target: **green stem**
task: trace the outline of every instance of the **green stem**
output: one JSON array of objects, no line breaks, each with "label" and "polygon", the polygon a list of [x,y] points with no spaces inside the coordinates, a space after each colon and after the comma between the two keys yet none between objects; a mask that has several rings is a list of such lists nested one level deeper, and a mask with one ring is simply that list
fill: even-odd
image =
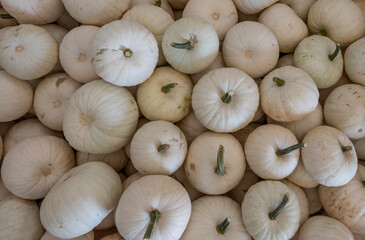
[{"label": "green stem", "polygon": [[223,146],[221,145],[220,144],[217,154],[217,169],[216,173],[220,176],[223,176],[225,174],[224,159],[224,152],[225,150]]},{"label": "green stem", "polygon": [[365,180],[363,181],[362,182],[362,183],[365,188]]},{"label": "green stem", "polygon": [[14,19],[14,17],[9,14],[0,14],[0,18],[3,19]]},{"label": "green stem", "polygon": [[288,196],[286,195],[288,194],[285,194],[282,201],[278,207],[273,211],[268,214],[268,215],[270,219],[271,220],[275,220],[279,214],[285,207],[287,204],[289,200]]},{"label": "green stem", "polygon": [[342,146],[341,149],[343,152],[344,153],[351,151],[353,149],[352,146]]},{"label": "green stem", "polygon": [[325,36],[327,36],[327,31],[325,29],[321,29],[318,33],[318,35]]},{"label": "green stem", "polygon": [[167,85],[166,85],[161,88],[161,91],[166,94],[170,92],[172,88],[176,87],[177,85],[178,87],[178,83],[172,83]]},{"label": "green stem", "polygon": [[154,5],[158,7],[161,7],[161,0],[156,0]]},{"label": "green stem", "polygon": [[336,44],[336,48],[334,52],[332,54],[328,56],[330,61],[332,62],[337,56],[339,54],[340,50],[340,44]]},{"label": "green stem", "polygon": [[226,218],[222,223],[216,226],[216,229],[218,233],[219,234],[223,235],[225,232],[227,228],[230,223],[230,219],[228,218]]},{"label": "green stem", "polygon": [[301,148],[306,147],[307,144],[305,143],[299,143],[297,144],[296,144],[284,149],[280,149],[276,151],[276,155],[279,157],[289,153],[293,151]]},{"label": "green stem", "polygon": [[157,148],[159,149],[157,149],[159,153],[165,153],[170,147],[170,145],[168,144],[162,144]]},{"label": "green stem", "polygon": [[229,91],[224,95],[221,97],[221,99],[223,102],[224,103],[230,104],[229,103],[231,102],[232,98],[233,94],[234,96],[234,92],[235,91],[231,90]]},{"label": "green stem", "polygon": [[175,48],[180,49],[192,50],[194,48],[194,44],[197,43],[197,40],[195,35],[192,35],[190,39],[188,39],[190,40],[184,43],[174,43],[174,42],[170,44],[171,46]]},{"label": "green stem", "polygon": [[277,85],[279,87],[284,86],[285,85],[285,81],[280,78],[276,77],[274,77],[273,80]]},{"label": "green stem", "polygon": [[123,53],[126,58],[129,58],[133,56],[133,51],[130,49],[128,48],[124,50]]},{"label": "green stem", "polygon": [[161,216],[161,213],[156,209],[150,213],[150,221],[148,227],[146,231],[143,239],[150,239],[156,225],[158,221]]}]

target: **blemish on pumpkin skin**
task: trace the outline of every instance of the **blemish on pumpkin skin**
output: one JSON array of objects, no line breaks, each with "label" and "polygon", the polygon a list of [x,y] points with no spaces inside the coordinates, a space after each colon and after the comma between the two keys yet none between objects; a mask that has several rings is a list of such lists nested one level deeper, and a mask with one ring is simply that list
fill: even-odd
[{"label": "blemish on pumpkin skin", "polygon": [[216,12],[215,12],[211,15],[213,20],[219,20],[220,17],[218,13]]},{"label": "blemish on pumpkin skin", "polygon": [[189,165],[190,169],[193,171],[195,171],[195,163],[194,165],[193,163]]},{"label": "blemish on pumpkin skin", "polygon": [[101,50],[100,48],[96,54],[96,56],[97,56],[108,50],[109,49],[103,48]]},{"label": "blemish on pumpkin skin", "polygon": [[363,129],[361,127],[359,130],[358,128],[358,133],[364,132],[363,131]]},{"label": "blemish on pumpkin skin", "polygon": [[22,52],[24,49],[24,47],[22,46],[18,46],[15,48],[15,52]]},{"label": "blemish on pumpkin skin", "polygon": [[62,102],[58,100],[52,102],[54,108],[59,108],[62,104]]},{"label": "blemish on pumpkin skin", "polygon": [[245,53],[245,55],[247,58],[251,58],[253,56],[253,52],[251,50],[247,50]]}]

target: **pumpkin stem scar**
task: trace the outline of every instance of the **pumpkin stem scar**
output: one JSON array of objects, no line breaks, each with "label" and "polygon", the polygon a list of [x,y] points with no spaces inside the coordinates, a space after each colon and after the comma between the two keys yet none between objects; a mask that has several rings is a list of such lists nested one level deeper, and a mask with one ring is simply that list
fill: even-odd
[{"label": "pumpkin stem scar", "polygon": [[340,44],[337,43],[336,45],[336,49],[335,50],[332,54],[328,56],[330,61],[332,62],[337,56],[339,54],[340,50]]},{"label": "pumpkin stem scar", "polygon": [[341,149],[343,152],[344,153],[351,151],[353,148],[352,146],[342,146]]},{"label": "pumpkin stem scar", "polygon": [[146,239],[150,239],[154,230],[155,227],[158,221],[161,216],[161,212],[160,214],[159,210],[155,209],[150,214],[150,221],[147,229],[143,238],[144,240]]},{"label": "pumpkin stem scar", "polygon": [[276,83],[278,87],[284,86],[285,85],[285,81],[280,78],[276,77],[273,78],[273,82],[275,82]]},{"label": "pumpkin stem scar", "polygon": [[231,90],[229,91],[224,95],[221,97],[221,99],[223,102],[224,103],[230,104],[229,103],[231,102],[232,98],[233,94],[234,96],[234,92],[235,91]]},{"label": "pumpkin stem scar", "polygon": [[298,149],[306,147],[308,145],[305,143],[300,143],[296,144],[284,149],[280,149],[276,151],[276,155],[279,157],[280,156],[282,156],[291,152]]},{"label": "pumpkin stem scar", "polygon": [[219,176],[223,176],[225,174],[224,159],[224,152],[225,150],[223,146],[221,145],[220,144],[217,154],[217,167],[216,172]]},{"label": "pumpkin stem scar", "polygon": [[127,48],[128,49],[123,50],[123,53],[126,58],[129,58],[133,56],[133,51],[131,49]]},{"label": "pumpkin stem scar", "polygon": [[178,87],[178,83],[172,83],[167,85],[166,85],[161,88],[161,91],[166,94],[170,92],[172,88],[176,87],[177,85]]},{"label": "pumpkin stem scar", "polygon": [[158,7],[161,7],[161,0],[156,0],[154,5]]},{"label": "pumpkin stem scar", "polygon": [[157,149],[159,153],[165,153],[170,147],[170,145],[168,144],[162,144],[157,148],[159,149]]},{"label": "pumpkin stem scar", "polygon": [[14,19],[14,17],[9,14],[0,14],[0,18],[3,19]]},{"label": "pumpkin stem scar", "polygon": [[318,35],[325,36],[327,36],[327,32],[326,29],[321,29],[318,33]]},{"label": "pumpkin stem scar", "polygon": [[285,207],[287,204],[289,200],[288,196],[286,195],[288,194],[285,194],[282,200],[282,201],[278,207],[273,211],[269,213],[268,214],[268,215],[270,219],[271,220],[275,220],[279,214]]},{"label": "pumpkin stem scar", "polygon": [[189,40],[190,41],[188,41],[184,43],[174,43],[174,42],[170,44],[170,46],[178,49],[182,49],[191,50],[193,49],[195,44],[198,42],[195,35],[192,34]]},{"label": "pumpkin stem scar", "polygon": [[216,226],[216,229],[218,233],[219,234],[223,235],[225,232],[227,228],[230,223],[230,218],[225,218],[225,220],[220,224]]}]

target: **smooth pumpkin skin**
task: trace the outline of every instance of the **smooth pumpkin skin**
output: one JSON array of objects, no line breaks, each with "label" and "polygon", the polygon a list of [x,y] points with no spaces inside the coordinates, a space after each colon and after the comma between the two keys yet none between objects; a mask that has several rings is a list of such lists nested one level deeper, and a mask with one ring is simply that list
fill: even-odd
[{"label": "smooth pumpkin skin", "polygon": [[354,240],[354,237],[350,230],[342,223],[336,219],[325,216],[315,216],[308,219],[302,227],[299,232],[298,240],[313,240],[317,239],[330,240]]},{"label": "smooth pumpkin skin", "polygon": [[246,14],[253,14],[259,12],[264,9],[275,3],[276,2],[280,0],[233,0],[238,10]]},{"label": "smooth pumpkin skin", "polygon": [[365,38],[361,38],[355,42],[350,45],[346,50],[344,56],[345,69],[346,73],[351,80],[353,82],[364,86],[365,84],[365,72],[363,68],[364,68],[365,64]]},{"label": "smooth pumpkin skin", "polygon": [[123,148],[120,150],[107,154],[92,154],[84,152],[78,151],[76,153],[76,165],[80,165],[89,162],[94,161],[98,161],[103,162],[109,165],[117,172],[123,169],[123,167],[127,164],[128,160],[128,159]]},{"label": "smooth pumpkin skin", "polygon": [[[83,235],[79,237],[73,238],[70,240],[94,240],[94,233],[95,232],[91,231],[90,232]],[[56,237],[51,234],[50,233],[46,231],[43,235],[40,240],[61,240],[61,238]]]},{"label": "smooth pumpkin skin", "polygon": [[188,145],[197,137],[204,132],[207,131],[207,127],[206,129],[199,121],[196,117],[194,111],[191,111],[187,116],[176,124],[181,130],[184,134],[186,138]]},{"label": "smooth pumpkin skin", "polygon": [[[146,118],[140,118],[139,117],[137,126],[134,132],[133,131],[133,135],[145,124],[151,121]],[[132,139],[132,137],[128,143],[124,148],[124,150],[126,154],[129,159],[131,158],[130,151],[131,143]]]},{"label": "smooth pumpkin skin", "polygon": [[319,191],[319,186],[312,188],[303,188],[303,190],[305,193],[307,197],[309,204],[309,214],[313,214],[317,212],[322,208],[322,204],[320,200]]},{"label": "smooth pumpkin skin", "polygon": [[[131,9],[136,6],[144,4],[155,5],[156,5],[156,0],[131,0],[130,6],[130,10]],[[174,19],[174,12],[169,3],[168,0],[161,0],[161,5],[160,7],[165,11]]]},{"label": "smooth pumpkin skin", "polygon": [[307,21],[308,13],[310,9],[310,7],[318,0],[304,0],[306,1],[300,0],[280,0],[278,1],[287,5],[292,8],[297,15],[305,22]]}]

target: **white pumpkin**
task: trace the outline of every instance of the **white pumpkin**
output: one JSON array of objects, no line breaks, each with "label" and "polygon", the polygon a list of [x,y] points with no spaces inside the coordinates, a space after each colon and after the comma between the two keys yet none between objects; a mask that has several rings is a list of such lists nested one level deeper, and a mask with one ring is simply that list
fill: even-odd
[{"label": "white pumpkin", "polygon": [[130,0],[95,0],[90,2],[89,0],[62,0],[63,3],[67,11],[74,18],[79,22],[83,24],[101,26],[115,20],[120,19],[124,12],[129,8]]},{"label": "white pumpkin", "polygon": [[81,27],[76,27],[66,34],[61,43],[59,50],[59,54],[60,62],[65,72],[69,75],[74,79],[82,83],[86,83],[99,78],[95,71],[91,62],[91,58],[88,54],[88,48],[91,40],[94,35],[99,29],[99,27],[93,26],[79,26]]},{"label": "white pumpkin", "polygon": [[358,84],[365,85],[365,72],[363,68],[365,64],[365,38],[361,38],[355,42],[350,45],[346,50],[344,55],[345,69],[348,76],[351,80],[353,82]]},{"label": "white pumpkin", "polygon": [[245,156],[240,142],[230,134],[224,133],[217,133],[208,131],[198,136],[191,144],[188,150],[185,165],[185,173],[188,179],[195,189],[203,193],[213,195],[217,195],[225,193],[233,189],[241,180],[245,172],[246,166]]},{"label": "white pumpkin", "polygon": [[308,14],[308,26],[311,32],[315,34],[319,33],[322,35],[327,36],[337,43],[341,44],[341,46],[346,46],[362,37],[365,33],[365,24],[364,26],[365,17],[362,13],[361,9],[358,7],[356,3],[350,0],[319,0],[313,4]]},{"label": "white pumpkin", "polygon": [[308,36],[308,30],[306,24],[296,14],[290,7],[284,4],[280,3],[276,3],[263,11],[260,15],[258,21],[268,27],[274,34],[277,39],[281,53],[289,53],[293,52],[301,40]]},{"label": "white pumpkin", "polygon": [[78,27],[80,24],[81,23],[77,22],[67,11],[59,17],[56,22],[57,24],[66,29],[70,31],[71,30],[74,28]]},{"label": "white pumpkin", "polygon": [[315,240],[313,239],[332,240],[354,240],[354,237],[350,230],[342,223],[336,219],[325,216],[315,216],[308,219],[302,227],[299,232],[298,240]]},{"label": "white pumpkin", "polygon": [[191,102],[193,87],[191,80],[188,75],[181,73],[170,67],[161,67],[155,69],[154,73],[144,82],[138,86],[137,95],[137,100],[140,110],[145,117],[150,120],[162,120],[172,122],[178,122],[188,115],[191,109]]},{"label": "white pumpkin", "polygon": [[323,89],[328,88],[334,85],[341,77],[343,70],[343,58],[341,53],[340,46],[327,37],[323,36],[315,35],[306,38],[301,41],[295,50],[294,55],[294,65],[302,69],[308,73],[312,78],[316,84],[319,89]]},{"label": "white pumpkin", "polygon": [[115,225],[115,210],[117,209],[115,209],[107,215],[102,221],[102,222],[93,229],[97,230],[105,230],[113,228]]},{"label": "white pumpkin", "polygon": [[291,54],[287,54],[283,56],[279,59],[277,64],[276,67],[277,68],[283,67],[286,66],[294,66],[294,55],[293,53]]},{"label": "white pumpkin", "polygon": [[227,33],[222,48],[224,60],[227,66],[237,68],[245,72],[253,78],[257,78],[262,77],[274,68],[279,58],[279,47],[278,42],[274,34],[264,25],[260,23],[247,21],[236,24]]},{"label": "white pumpkin", "polygon": [[319,191],[319,186],[312,188],[303,188],[304,191],[308,200],[309,206],[309,214],[313,214],[317,212],[322,208],[322,204],[320,200]]},{"label": "white pumpkin", "polygon": [[304,71],[298,68],[291,66],[286,66],[274,70],[267,75],[265,77],[261,83],[259,88],[260,90],[261,106],[266,115],[275,120],[281,122],[288,122],[301,120],[308,116],[310,113],[314,111],[318,104],[319,94],[317,87],[311,77]]},{"label": "white pumpkin", "polygon": [[167,61],[172,67],[181,72],[189,74],[194,74],[202,71],[208,67],[213,63],[218,53],[219,47],[219,38],[213,26],[204,19],[196,17],[185,17],[187,18],[182,18],[170,25],[163,35],[162,46],[163,53]]},{"label": "white pumpkin", "polygon": [[168,0],[131,0],[130,7],[130,9],[134,8],[134,7],[139,5],[146,4],[157,6],[163,9],[164,10],[174,19],[174,12],[169,3]]},{"label": "white pumpkin", "polygon": [[204,194],[195,189],[189,181],[185,173],[185,169],[183,164],[173,175],[172,173],[171,177],[172,177],[183,185],[189,196],[192,202],[199,198],[203,196]]},{"label": "white pumpkin", "polygon": [[84,152],[78,151],[76,153],[76,165],[80,165],[88,162],[97,161],[103,162],[109,165],[110,166],[117,172],[123,169],[123,167],[127,164],[128,160],[128,159],[123,149],[107,154],[92,154]]},{"label": "white pumpkin", "polygon": [[6,122],[14,120],[19,118],[28,112],[32,105],[33,99],[33,90],[31,86],[28,82],[22,81],[10,75],[5,71],[0,71],[0,80],[1,84],[0,93],[0,122]]},{"label": "white pumpkin", "polygon": [[264,9],[277,2],[279,0],[233,0],[237,8],[242,12],[246,14],[253,14],[259,12]]},{"label": "white pumpkin", "polygon": [[133,183],[139,179],[143,177],[143,175],[138,172],[135,173],[130,175],[123,183],[123,192]]},{"label": "white pumpkin", "polygon": [[89,45],[89,49],[88,54],[97,74],[106,81],[119,86],[132,86],[140,84],[150,77],[158,61],[158,47],[157,42],[153,34],[146,28],[137,22],[124,20],[117,20],[105,25],[98,30],[93,37]]},{"label": "white pumpkin", "polygon": [[[90,232],[83,235],[79,237],[73,238],[70,240],[94,240],[94,233],[95,232],[91,231]],[[46,231],[43,235],[40,240],[61,240],[63,239],[54,236],[48,232]]]},{"label": "white pumpkin", "polygon": [[[136,128],[134,132],[133,131],[133,136],[138,129],[139,129],[145,124],[151,121],[146,118],[140,118],[139,120],[138,118],[138,123]],[[124,150],[126,154],[129,159],[131,158],[130,152],[131,142],[132,138],[128,143],[128,144],[125,145]]]},{"label": "white pumpkin", "polygon": [[261,181],[251,187],[246,194],[242,203],[242,207],[241,208],[243,221],[249,234],[256,240],[289,240],[299,228],[300,214],[300,209],[298,200],[295,194],[292,190],[282,183],[277,181]]},{"label": "white pumpkin", "polygon": [[357,157],[354,146],[347,136],[339,130],[335,128],[327,126],[318,126],[307,133],[303,140],[307,145],[307,147],[301,150],[301,154],[305,169],[316,181],[322,185],[330,187],[341,186],[347,183],[355,176],[358,164]]},{"label": "white pumpkin", "polygon": [[184,135],[186,138],[188,145],[190,145],[190,144],[194,139],[207,130],[199,121],[196,117],[194,111],[191,111],[186,117],[176,124],[184,134]]},{"label": "white pumpkin", "polygon": [[132,136],[137,125],[138,113],[138,107],[136,102],[127,89],[113,85],[101,80],[95,80],[84,85],[75,92],[71,97],[64,113],[63,124],[63,128],[65,137],[72,147],[80,151],[96,154],[107,154],[118,150],[128,143]]},{"label": "white pumpkin", "polygon": [[187,227],[183,235],[180,239],[182,240],[201,239],[220,240],[224,239],[231,240],[233,239],[238,240],[251,240],[251,237],[248,233],[242,221],[242,217],[240,211],[240,205],[228,197],[220,196],[206,196],[195,200],[192,204],[192,213]]},{"label": "white pumpkin", "polygon": [[116,212],[116,225],[119,233],[126,239],[135,240],[140,239],[163,240],[175,240],[180,238],[184,231],[188,223],[191,213],[191,204],[189,196],[181,184],[168,176],[154,175],[143,177],[132,184],[123,194],[119,202]]},{"label": "white pumpkin", "polygon": [[169,175],[175,172],[184,162],[187,152],[187,143],[184,135],[180,129],[172,123],[164,121],[152,121],[142,126],[135,134],[132,139],[130,152],[131,156],[131,160],[136,169],[143,175],[159,174],[164,175]]},{"label": "white pumpkin", "polygon": [[227,193],[228,196],[239,204],[242,204],[243,199],[249,188],[255,184],[260,180],[258,176],[247,166],[247,168],[243,177],[239,184],[237,186]]},{"label": "white pumpkin", "polygon": [[35,201],[26,200],[18,198],[11,198],[0,202],[0,239],[5,240],[13,240],[24,239],[25,236],[27,240],[39,240],[42,236],[44,232],[44,229],[39,218],[39,210],[38,206]]},{"label": "white pumpkin", "polygon": [[70,98],[75,91],[83,85],[76,81],[69,76],[65,73],[57,73],[49,76],[42,80],[38,85],[35,92],[34,97],[34,102],[33,104],[35,112],[39,120],[46,126],[57,131],[63,131],[63,116],[68,102]]},{"label": "white pumpkin", "polygon": [[262,125],[251,132],[246,141],[244,146],[245,154],[248,164],[255,174],[264,179],[270,179],[277,180],[285,178],[291,174],[298,164],[300,152],[298,149],[305,147],[305,143],[298,143],[298,142],[294,134],[289,130],[281,126],[272,124]]},{"label": "white pumpkin", "polygon": [[302,159],[300,158],[298,162],[297,166],[294,170],[287,178],[289,180],[299,186],[305,188],[313,188],[317,186],[318,186],[319,183],[311,176],[305,168]]},{"label": "white pumpkin", "polygon": [[[48,232],[57,237],[62,238],[73,238],[78,237],[90,231],[96,226],[114,209],[121,195],[122,189],[122,185],[119,176],[111,167],[104,163],[98,162],[91,162],[76,167],[65,173],[54,186],[44,199],[41,206],[40,213],[42,224]],[[62,211],[57,210],[62,208]]]},{"label": "white pumpkin", "polygon": [[65,12],[65,8],[60,0],[45,0],[41,1],[37,0],[19,0],[15,1],[11,0],[2,0],[1,3],[2,5],[10,15],[17,19],[18,22],[21,23],[33,24],[38,25],[50,23],[55,21]]},{"label": "white pumpkin", "polygon": [[204,19],[213,25],[218,35],[220,41],[222,41],[228,30],[235,25],[238,21],[238,17],[237,10],[232,0],[190,0],[185,7],[183,13],[183,18],[190,17],[199,17]]},{"label": "white pumpkin", "polygon": [[211,71],[215,69],[222,68],[226,67],[225,62],[224,64],[223,56],[221,51],[219,51],[216,58],[212,64],[207,68],[204,70],[200,72],[195,74],[191,74],[190,76],[194,84],[195,86],[199,80],[206,74]]},{"label": "white pumpkin", "polygon": [[305,22],[307,21],[308,13],[310,9],[310,7],[318,0],[304,0],[306,1],[300,0],[280,0],[278,1],[287,5],[292,8],[297,15]]},{"label": "white pumpkin", "polygon": [[0,36],[0,65],[10,74],[22,80],[30,80],[42,77],[53,70],[58,60],[58,46],[57,42],[49,32],[41,27],[29,24],[21,24],[21,25],[10,27],[5,30],[2,30],[2,34]]},{"label": "white pumpkin", "polygon": [[329,88],[323,89],[319,89],[320,96],[319,99],[320,104],[324,107],[325,102],[327,98],[332,91],[338,87],[346,84],[350,84],[352,83],[344,71],[340,79],[336,84]]},{"label": "white pumpkin", "polygon": [[11,26],[14,26],[18,24],[16,19],[7,12],[4,8],[0,7],[0,29]]},{"label": "white pumpkin", "polygon": [[324,107],[324,115],[326,123],[331,126],[335,127],[345,133],[349,138],[354,139],[359,139],[365,137],[365,104],[365,87],[355,84],[346,84],[341,86],[340,86],[331,92],[326,101]]},{"label": "white pumpkin", "polygon": [[251,77],[239,69],[231,68],[221,68],[212,71],[203,76],[195,86],[193,90],[192,99],[192,106],[196,116],[203,126],[216,132],[233,132],[243,128],[249,124],[253,119],[259,104],[259,99],[258,86]]}]

